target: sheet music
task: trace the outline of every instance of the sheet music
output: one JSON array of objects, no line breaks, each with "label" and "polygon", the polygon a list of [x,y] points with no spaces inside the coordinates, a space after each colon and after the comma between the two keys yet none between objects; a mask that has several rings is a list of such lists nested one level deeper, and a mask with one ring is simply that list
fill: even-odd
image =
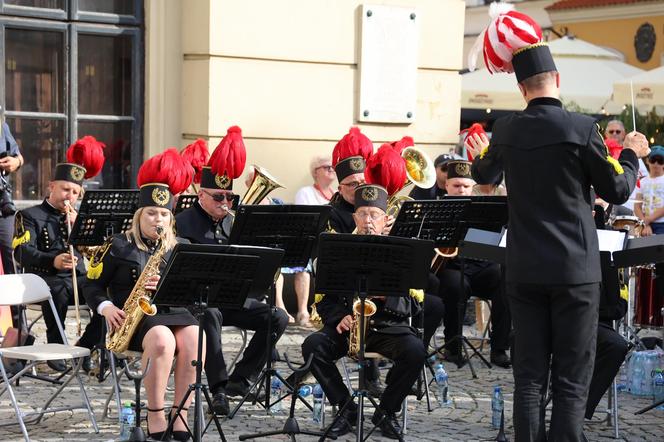
[{"label": "sheet music", "polygon": [[624,248],[626,237],[626,232],[621,231],[607,230],[597,229],[597,235],[599,243],[599,251],[607,251],[612,253],[616,251],[620,251]]}]

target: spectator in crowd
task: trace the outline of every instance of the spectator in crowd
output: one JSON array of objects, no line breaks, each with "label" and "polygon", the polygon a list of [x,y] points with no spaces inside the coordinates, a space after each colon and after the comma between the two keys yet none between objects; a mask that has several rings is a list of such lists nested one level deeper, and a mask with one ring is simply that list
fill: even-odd
[{"label": "spectator in crowd", "polygon": [[14,229],[14,222],[16,209],[12,200],[11,187],[8,181],[9,175],[19,170],[23,164],[24,160],[20,152],[19,147],[12,134],[7,123],[4,120],[4,111],[0,107],[0,222],[0,256],[2,260],[3,267],[6,274],[14,273],[14,267],[12,261],[12,241]]},{"label": "spectator in crowd", "polygon": [[336,175],[330,155],[316,155],[311,160],[309,166],[310,173],[314,181],[312,185],[303,187],[299,189],[295,196],[295,204],[310,205],[325,205],[329,203],[331,198],[335,194],[334,185],[336,179]]},{"label": "spectator in crowd", "polygon": [[657,145],[652,147],[648,160],[650,168],[649,175],[641,180],[641,187],[637,190],[634,208],[635,215],[643,221],[645,225],[641,233],[642,236],[648,236],[654,234],[660,234],[664,233],[664,147]]},{"label": "spectator in crowd", "polygon": [[[606,126],[605,135],[606,140],[605,143],[609,149],[613,157],[617,158],[614,154],[619,153],[622,148],[626,135],[626,131],[622,121],[613,119],[609,121]],[[649,173],[643,159],[638,159],[639,164],[638,179],[647,177]],[[636,195],[638,188],[637,186],[627,202],[623,206],[631,210],[634,210],[634,202],[637,200]],[[620,151],[614,146],[618,144],[620,148]]]}]

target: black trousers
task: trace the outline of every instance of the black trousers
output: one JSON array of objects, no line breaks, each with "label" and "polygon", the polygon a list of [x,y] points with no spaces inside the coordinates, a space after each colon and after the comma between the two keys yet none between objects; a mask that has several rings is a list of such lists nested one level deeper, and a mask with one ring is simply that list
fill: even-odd
[{"label": "black trousers", "polygon": [[599,296],[599,283],[552,286],[529,284],[507,284],[507,291],[514,328],[513,371],[515,383],[513,420],[516,442],[527,441],[547,441],[544,417],[545,399],[550,371],[553,403],[553,408],[548,439],[552,441],[581,441],[588,392],[595,359]]},{"label": "black trousers", "polygon": [[[223,354],[221,339],[221,325],[234,326],[242,329],[255,331],[242,356],[236,365],[230,378],[251,381],[256,379],[260,371],[267,361],[266,347],[267,337],[267,325],[271,309],[267,304],[251,299],[247,308],[235,310],[225,309],[221,312],[215,308],[207,309],[205,313],[206,353],[205,371],[207,376],[209,385],[214,389],[225,385],[229,377]],[[275,344],[282,335],[288,325],[288,315],[280,309],[275,309],[272,318],[272,338]]]},{"label": "black trousers", "polygon": [[437,296],[425,293],[424,297],[423,308],[421,312],[412,318],[412,326],[418,328],[423,328],[423,334],[422,339],[426,348],[428,348],[430,341],[443,320],[445,309],[444,304],[441,298]]},{"label": "black trousers", "polygon": [[[400,408],[403,400],[410,391],[425,361],[426,353],[422,340],[411,331],[407,331],[403,334],[389,334],[369,331],[366,338],[366,351],[379,352],[392,360],[394,364],[387,379],[387,385],[381,398],[380,407],[385,411],[391,413],[397,412]],[[329,400],[333,404],[342,406],[351,396],[336,366],[336,361],[348,353],[348,333],[339,334],[333,326],[324,326],[321,330],[308,336],[302,344],[302,351],[305,361],[313,354],[310,369],[320,384]]]},{"label": "black trousers", "polygon": [[[57,314],[64,331],[65,325],[65,320],[69,306],[74,304],[74,296],[72,283],[70,278],[55,277],[45,277],[44,279],[51,289],[51,293]],[[92,312],[92,317],[79,340],[77,345],[90,349],[101,343],[103,326],[104,322],[103,317],[95,312]],[[48,302],[44,302],[41,306],[46,328],[47,342],[52,343],[63,343],[62,339],[59,332],[56,321]],[[79,299],[79,305],[85,305],[86,304],[82,288],[86,281],[85,277],[81,275],[77,275]]]},{"label": "black trousers", "polygon": [[598,327],[596,349],[595,364],[591,380],[586,407],[585,416],[587,419],[591,419],[597,406],[604,394],[610,386],[618,372],[624,360],[629,348],[627,341],[616,331],[610,323],[599,322]]},{"label": "black trousers", "polygon": [[[492,301],[491,312],[491,350],[507,350],[509,346],[509,337],[511,326],[511,319],[507,301],[501,289],[502,280],[500,267],[496,264],[480,263],[467,261],[464,267],[464,284],[461,288],[460,275],[460,268],[450,265],[440,273],[440,287],[439,292],[444,304],[445,311],[444,318],[444,327],[445,341],[448,342],[459,333],[459,317],[465,314],[466,301],[471,295]],[[461,354],[461,343],[457,340],[446,347],[451,354]],[[459,300],[463,300],[464,311],[459,312]]]},{"label": "black trousers", "polygon": [[2,260],[3,269],[5,274],[14,274],[14,268],[12,260],[12,250],[13,252],[12,244],[14,229],[14,215],[4,217],[0,215],[0,256]]}]

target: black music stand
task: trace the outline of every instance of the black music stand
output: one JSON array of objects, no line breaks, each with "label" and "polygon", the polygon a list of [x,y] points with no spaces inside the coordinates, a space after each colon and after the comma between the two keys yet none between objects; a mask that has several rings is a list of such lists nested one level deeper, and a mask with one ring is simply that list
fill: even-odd
[{"label": "black music stand", "polygon": [[93,246],[102,245],[109,236],[126,231],[131,227],[133,215],[138,208],[139,190],[95,190],[85,192],[83,199],[70,236],[70,243],[75,246]]},{"label": "black music stand", "polygon": [[[203,415],[201,396],[202,392],[211,409],[211,400],[207,386],[202,383],[202,359],[204,324],[204,310],[209,307],[241,308],[247,296],[261,293],[269,287],[283,255],[283,250],[252,247],[224,246],[220,245],[178,244],[171,255],[153,300],[156,305],[190,307],[195,305],[195,314],[199,322],[197,359],[191,363],[196,366],[196,382],[192,384],[178,406],[175,414],[170,420],[166,435],[170,432],[176,419],[181,419],[195,442],[199,442],[210,424],[214,421],[222,441],[226,440],[217,417],[214,413],[204,429],[201,419]],[[194,430],[193,435],[181,413],[185,403],[191,392],[195,392]]]},{"label": "black music stand", "polygon": [[[376,235],[361,235],[321,233],[319,241],[316,284],[316,292],[342,297],[356,296],[361,302],[361,311],[364,311],[364,304],[368,296],[409,296],[410,288],[425,288],[428,283],[428,266],[433,256],[433,242],[420,240]],[[365,340],[364,333],[360,333],[358,358],[359,376],[359,387],[353,394],[358,397],[358,417],[356,429],[356,441],[363,441],[364,401],[365,397],[378,409],[378,404],[367,392],[365,382]],[[324,440],[345,409],[351,405],[349,400],[339,411],[333,421],[328,427],[319,441]],[[365,329],[365,317],[360,315],[360,331]],[[366,437],[368,438],[377,426],[374,426]]]},{"label": "black music stand", "polygon": [[[331,206],[285,205],[241,205],[237,210],[229,240],[230,244],[238,244],[280,248],[285,251],[280,267],[305,267],[315,250],[319,233],[325,229],[331,210]],[[272,376],[276,376],[295,398],[293,402],[298,398],[308,405],[291,384],[272,368],[272,356],[275,337],[272,331],[272,313],[268,318],[268,337],[266,346],[268,354],[266,365],[247,393],[227,417],[232,418],[256,388],[256,398],[261,387],[265,388],[265,398],[264,407],[269,413],[270,403],[270,387]],[[291,436],[301,433],[294,417],[290,415],[282,431],[248,435],[242,435],[241,440],[278,434],[287,434]],[[275,291],[271,289],[268,303],[273,313],[275,310]],[[308,367],[308,363],[299,369],[304,370]],[[287,396],[275,399],[276,403]]]}]

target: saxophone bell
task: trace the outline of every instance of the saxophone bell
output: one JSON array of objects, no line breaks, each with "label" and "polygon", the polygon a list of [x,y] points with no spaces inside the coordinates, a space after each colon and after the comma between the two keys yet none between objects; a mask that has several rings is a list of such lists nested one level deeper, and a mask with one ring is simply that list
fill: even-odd
[{"label": "saxophone bell", "polygon": [[140,296],[137,300],[138,306],[144,314],[149,316],[153,316],[157,313],[157,309],[148,296]]}]

